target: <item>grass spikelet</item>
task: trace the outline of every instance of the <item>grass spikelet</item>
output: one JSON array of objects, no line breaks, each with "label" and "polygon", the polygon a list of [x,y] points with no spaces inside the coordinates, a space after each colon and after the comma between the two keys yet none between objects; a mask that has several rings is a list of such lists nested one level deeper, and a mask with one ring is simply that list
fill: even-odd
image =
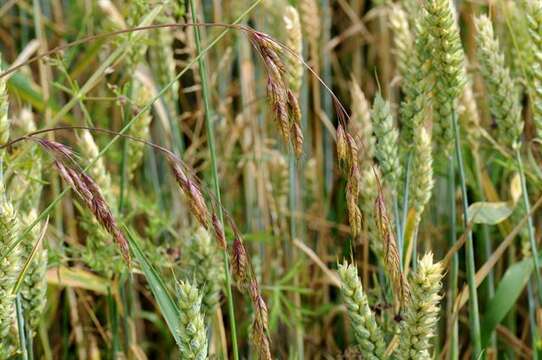
[{"label": "grass spikelet", "polygon": [[210,235],[205,228],[200,226],[194,233],[188,251],[188,266],[190,270],[189,277],[192,275],[202,297],[201,306],[201,311],[207,319],[211,317],[219,301],[220,292],[224,278],[223,268],[215,266],[221,262],[221,255],[217,246],[212,240]]},{"label": "grass spikelet", "polygon": [[380,94],[377,94],[374,100],[372,112],[372,119],[375,136],[377,140],[376,145],[376,154],[384,181],[394,193],[395,192],[401,172],[399,163],[398,146],[397,142],[399,135],[390,111],[390,105],[382,98]]},{"label": "grass spikelet", "polygon": [[373,129],[371,119],[371,114],[370,105],[365,96],[358,83],[352,78],[350,89],[352,106],[352,112],[348,126],[348,130],[358,145],[358,148],[363,149],[358,158],[361,167],[363,168],[364,163],[369,164],[371,163],[375,153],[375,139],[373,135]]},{"label": "grass spikelet", "polygon": [[427,131],[422,127],[415,137],[412,172],[412,178],[410,184],[410,192],[413,207],[416,209],[417,223],[418,223],[425,206],[430,200],[434,182],[433,181],[432,156],[431,149],[431,140]]},{"label": "grass spikelet", "polygon": [[226,239],[223,225],[222,224],[215,213],[213,211],[212,218],[212,223],[214,234],[218,244],[218,247],[224,251],[227,247]]},{"label": "grass spikelet", "polygon": [[270,342],[267,334],[268,332],[268,313],[267,306],[260,292],[257,282],[253,279],[249,286],[249,295],[250,295],[254,310],[254,318],[251,330],[252,332],[252,340],[259,354],[260,359],[271,360],[272,358],[270,348]]},{"label": "grass spikelet", "polygon": [[460,100],[459,113],[460,117],[459,118],[461,127],[464,131],[465,136],[470,145],[476,149],[479,145],[481,136],[480,129],[480,118],[477,103],[473,91],[472,81],[469,80],[466,85]]},{"label": "grass spikelet", "polygon": [[300,0],[299,3],[300,16],[303,32],[310,43],[313,47],[317,46],[320,32],[321,30],[321,24],[318,6],[316,0]]},{"label": "grass spikelet", "polygon": [[342,125],[342,124],[339,123],[337,127],[336,134],[337,140],[336,144],[337,156],[340,163],[344,163],[347,161],[348,151],[348,145],[346,135],[346,133]]},{"label": "grass spikelet", "polygon": [[[409,75],[413,72],[412,65],[412,60],[415,55],[414,48],[414,39],[409,27],[407,15],[402,6],[398,4],[391,4],[389,11],[390,16],[389,21],[394,35],[394,39],[393,43],[394,47],[394,51],[397,59],[397,67],[400,75],[405,83],[409,80]],[[408,84],[402,84],[403,87]],[[418,72],[420,69],[416,69]]]},{"label": "grass spikelet", "polygon": [[288,108],[287,95],[284,89],[275,81],[269,76],[267,84],[267,95],[270,102],[271,107],[279,127],[282,138],[285,143],[289,143],[290,139],[290,124],[288,114]]},{"label": "grass spikelet", "polygon": [[[128,174],[129,178],[133,178],[135,172],[142,162],[145,148],[145,144],[134,141],[128,141],[127,152]],[[150,110],[146,110],[134,124],[130,127],[129,134],[131,136],[145,140],[149,140],[150,134],[149,127],[152,120]],[[142,108],[151,100],[152,95],[148,86],[138,81],[134,81],[133,88],[134,104],[138,110]]]},{"label": "grass spikelet", "polygon": [[526,69],[530,76],[529,87],[530,87],[533,106],[533,118],[537,133],[537,138],[542,138],[542,69],[540,62],[542,59],[542,5],[540,1],[522,0],[520,2],[527,20],[527,24],[530,41],[528,42],[527,53],[522,55],[525,55]]},{"label": "grass spikelet", "polygon": [[358,165],[354,164],[351,168],[349,177],[347,183],[346,193],[347,205],[348,216],[353,236],[357,236],[361,231],[362,225],[362,216],[361,211],[358,206],[358,200],[360,188],[360,175]]},{"label": "grass spikelet", "polygon": [[271,201],[273,201],[272,208],[272,216],[277,219],[282,214],[286,214],[288,203],[288,195],[290,184],[288,164],[286,157],[278,151],[274,150],[270,152],[269,167],[269,182],[268,184],[271,188],[272,197]]},{"label": "grass spikelet", "polygon": [[404,94],[404,98],[400,108],[400,117],[402,128],[401,136],[403,145],[409,147],[414,141],[414,136],[423,124],[425,114],[424,109],[428,108],[430,104],[429,100],[433,79],[430,73],[431,59],[430,61],[429,48],[430,38],[426,28],[419,20],[415,22],[416,35],[414,42],[410,44],[411,48],[404,50],[405,54],[401,57],[405,58],[405,68],[402,75],[403,79],[401,86]]},{"label": "grass spikelet", "polygon": [[[17,207],[20,212],[27,212],[38,206],[42,191],[42,155],[39,147],[33,147],[26,153],[20,157],[20,166],[17,166],[17,170],[11,179],[8,189],[12,201]],[[16,121],[13,121],[13,125],[17,126],[25,135],[37,130],[34,121],[32,111],[27,108],[22,108]]]},{"label": "grass spikelet", "polygon": [[390,279],[393,289],[393,293],[397,308],[401,310],[409,294],[409,287],[404,277],[401,266],[401,262],[397,244],[386,209],[383,193],[379,191],[375,203],[375,215],[377,227],[384,246],[384,263],[386,271]]},{"label": "grass spikelet", "polygon": [[345,263],[339,265],[338,271],[341,281],[341,289],[343,301],[346,305],[348,314],[352,323],[352,327],[357,344],[364,358],[377,360],[378,359],[385,359],[385,346],[383,334],[376,321],[374,313],[370,309],[367,297],[363,289],[359,279],[356,267]]},{"label": "grass spikelet", "polygon": [[204,318],[201,309],[201,303],[202,299],[197,287],[187,282],[181,281],[178,285],[177,292],[178,302],[180,313],[180,324],[179,329],[181,341],[179,348],[182,359],[193,360],[202,360],[207,359],[207,339],[205,329]]},{"label": "grass spikelet", "polygon": [[441,299],[439,293],[441,289],[442,268],[440,263],[433,263],[433,257],[432,253],[428,253],[418,262],[417,271],[410,277],[411,295],[407,304],[401,329],[400,344],[396,352],[397,359],[431,359],[431,340],[435,335],[436,327],[439,314],[439,303]]},{"label": "grass spikelet", "polygon": [[188,177],[182,168],[175,160],[170,157],[168,159],[171,170],[178,185],[183,193],[187,196],[191,212],[201,226],[207,228],[210,218],[209,211],[198,185]]},{"label": "grass spikelet", "polygon": [[434,114],[433,135],[438,147],[443,150],[446,155],[452,148],[453,142],[452,113],[456,105],[457,100],[462,92],[466,80],[465,69],[465,58],[461,42],[452,1],[448,0],[424,0],[424,7],[426,14],[424,18],[424,25],[433,40],[430,42],[432,63],[431,69],[435,80],[433,92],[433,106]]},{"label": "grass spikelet", "polygon": [[518,92],[512,79],[509,71],[505,65],[503,55],[500,51],[499,45],[493,34],[493,28],[489,18],[484,15],[476,19],[476,26],[478,30],[477,42],[478,48],[478,58],[480,65],[480,69],[486,84],[489,96],[490,111],[495,118],[498,128],[497,139],[500,143],[505,144],[515,149],[520,146],[520,139],[523,128],[523,123],[521,119],[521,108],[519,103]]},{"label": "grass spikelet", "polygon": [[[40,244],[26,273],[20,290],[26,321],[32,332],[35,332],[44,312],[47,300],[46,294],[47,290],[47,280],[46,276],[48,257],[47,250],[43,248],[43,244]],[[28,238],[23,241],[23,262],[26,262],[32,251],[35,244],[39,239],[38,238],[40,231],[39,227],[34,227],[29,234]],[[28,213],[21,217],[22,224],[26,227],[33,223],[38,216],[34,208]]]},{"label": "grass spikelet", "polygon": [[299,14],[295,7],[291,6],[287,6],[284,11],[283,19],[287,35],[285,44],[297,57],[289,53],[287,54],[286,63],[286,70],[289,87],[294,94],[299,94],[301,86],[304,68],[303,65],[298,57],[302,57],[302,53],[303,49],[302,44],[302,38],[301,27],[299,18]]},{"label": "grass spikelet", "polygon": [[[8,142],[10,135],[10,122],[8,118],[8,114],[9,106],[7,90],[7,80],[4,76],[0,80],[0,144],[4,144]],[[1,53],[0,54],[0,68],[2,68]]]},{"label": "grass spikelet", "polygon": [[360,205],[365,223],[369,245],[379,261],[384,262],[384,249],[377,226],[375,212],[375,203],[377,199],[379,189],[378,184],[379,169],[377,165],[374,165],[373,168],[368,168],[364,169],[361,175],[360,196]]},{"label": "grass spikelet", "polygon": [[[150,32],[149,63],[153,72],[154,78],[159,86],[163,87],[176,77],[176,65],[173,51],[174,37],[174,33],[168,28],[160,28]],[[179,82],[174,82],[171,86],[163,95],[163,99],[172,122],[177,115],[177,106],[179,94]],[[165,23],[175,23],[174,19],[169,16],[163,16],[160,20]]]},{"label": "grass spikelet", "polygon": [[[2,274],[2,281],[0,281],[0,358],[8,358],[11,352],[10,345],[10,331],[14,320],[15,310],[15,295],[12,291],[17,279],[20,268],[20,248],[18,246],[0,261],[0,274]],[[16,240],[20,230],[19,220],[15,211],[12,205],[7,198],[3,183],[0,187],[0,249],[4,252]]]},{"label": "grass spikelet", "polygon": [[233,242],[231,256],[232,272],[234,276],[237,281],[239,286],[243,287],[245,284],[248,276],[249,266],[247,253],[240,236],[238,233],[235,237]]}]

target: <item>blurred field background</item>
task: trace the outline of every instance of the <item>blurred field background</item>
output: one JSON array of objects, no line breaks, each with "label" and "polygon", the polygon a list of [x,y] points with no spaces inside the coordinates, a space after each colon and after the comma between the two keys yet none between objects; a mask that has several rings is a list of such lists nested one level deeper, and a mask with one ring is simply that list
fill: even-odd
[{"label": "blurred field background", "polygon": [[0,355],[0,359],[528,359],[542,357],[542,288],[538,248],[542,231],[542,148],[542,1],[529,0],[0,0]]}]

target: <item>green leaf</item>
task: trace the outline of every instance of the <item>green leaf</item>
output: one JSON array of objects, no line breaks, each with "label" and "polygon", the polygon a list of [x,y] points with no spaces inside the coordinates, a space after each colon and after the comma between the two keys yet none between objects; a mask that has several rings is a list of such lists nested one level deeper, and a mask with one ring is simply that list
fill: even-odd
[{"label": "green leaf", "polygon": [[468,221],[477,224],[485,224],[494,225],[499,223],[503,221],[511,215],[514,209],[515,208],[506,202],[477,202],[470,205],[468,209]]},{"label": "green leaf", "polygon": [[481,325],[482,335],[482,346],[485,347],[487,345],[492,333],[496,327],[504,318],[518,299],[526,285],[533,269],[533,260],[529,258],[510,266],[499,283],[495,294],[487,306],[487,310],[482,318],[483,320]]},{"label": "green leaf", "polygon": [[177,344],[181,344],[179,327],[180,321],[180,311],[176,303],[170,295],[164,281],[161,277],[159,273],[145,256],[139,245],[128,229],[124,226],[130,246],[135,257],[136,258],[147,281],[160,310]]}]

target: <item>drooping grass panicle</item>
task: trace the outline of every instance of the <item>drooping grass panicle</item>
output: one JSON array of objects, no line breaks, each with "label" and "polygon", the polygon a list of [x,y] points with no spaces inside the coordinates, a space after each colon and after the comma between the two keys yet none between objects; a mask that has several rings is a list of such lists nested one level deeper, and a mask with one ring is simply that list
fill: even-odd
[{"label": "drooping grass panicle", "polygon": [[87,208],[93,214],[95,218],[113,238],[126,262],[130,264],[130,256],[128,243],[126,239],[118,226],[112,212],[99,187],[95,181],[89,176],[68,162],[66,156],[71,159],[71,151],[66,147],[56,142],[39,138],[38,142],[56,158],[54,164],[60,175],[68,185],[74,189],[81,199]]},{"label": "drooping grass panicle", "polygon": [[[284,142],[293,146],[296,155],[299,159],[303,149],[303,134],[301,128],[301,113],[297,97],[293,90],[289,85],[290,82],[288,78],[287,67],[282,58],[282,46],[267,34],[257,31],[249,31],[249,38],[254,47],[263,60],[267,75],[267,96],[280,130]],[[296,52],[290,53],[287,55],[294,56]]]},{"label": "drooping grass panicle", "polygon": [[254,315],[251,330],[251,340],[261,359],[272,360],[271,354],[268,321],[268,313],[267,306],[261,293],[256,275],[253,269],[241,235],[233,221],[229,221],[234,234],[234,240],[232,245],[230,257],[231,261],[232,273],[237,283],[240,290],[248,292],[252,304]]},{"label": "drooping grass panicle", "polygon": [[338,273],[341,280],[341,290],[343,301],[347,308],[347,312],[350,318],[352,327],[357,344],[364,358],[377,360],[378,359],[385,359],[385,346],[384,336],[376,321],[375,316],[369,305],[367,297],[362,287],[361,281],[359,279],[356,267],[345,262],[339,265]]},{"label": "drooping grass panicle", "polygon": [[255,280],[254,276],[249,286],[249,293],[254,310],[254,317],[251,329],[252,333],[251,335],[253,343],[261,359],[268,360],[272,359],[270,348],[270,342],[268,334],[269,331],[268,326],[268,311],[267,306],[262,296],[256,279]]},{"label": "drooping grass panicle", "polygon": [[177,290],[178,304],[180,312],[180,320],[179,329],[181,342],[179,346],[181,357],[188,360],[203,360],[208,358],[207,354],[208,342],[205,329],[204,317],[201,308],[202,298],[196,286],[188,282],[182,281],[178,284]]},{"label": "drooping grass panicle", "polygon": [[192,214],[201,226],[208,228],[211,219],[209,210],[198,184],[187,175],[182,166],[174,157],[168,155],[168,162],[175,180],[184,194],[188,198],[189,206]]},{"label": "drooping grass panicle", "polygon": [[489,97],[490,110],[495,119],[498,128],[497,139],[500,143],[505,144],[515,149],[520,145],[520,139],[523,128],[523,122],[521,118],[521,109],[519,101],[519,95],[516,87],[508,69],[505,64],[503,55],[500,50],[498,42],[494,36],[493,29],[490,19],[487,16],[483,15],[476,19],[476,26],[478,30],[477,43],[478,49],[478,60],[480,64],[480,70],[485,81]]},{"label": "drooping grass panicle", "polygon": [[452,116],[455,109],[457,100],[461,94],[466,80],[465,67],[465,56],[462,46],[454,8],[451,0],[423,0],[425,12],[423,23],[432,39],[429,43],[432,62],[430,68],[435,81],[432,93],[432,102],[434,114],[433,136],[438,148],[442,150],[444,154],[448,154],[453,146],[453,128]]},{"label": "drooping grass panicle", "polygon": [[436,327],[440,311],[439,304],[441,297],[439,293],[441,289],[442,267],[440,263],[434,263],[432,253],[427,253],[422,259],[418,260],[418,264],[416,272],[410,278],[410,282],[411,294],[407,303],[406,310],[404,314],[404,320],[401,326],[400,344],[395,354],[398,359],[429,359],[433,358],[431,352],[431,341],[436,333]]}]

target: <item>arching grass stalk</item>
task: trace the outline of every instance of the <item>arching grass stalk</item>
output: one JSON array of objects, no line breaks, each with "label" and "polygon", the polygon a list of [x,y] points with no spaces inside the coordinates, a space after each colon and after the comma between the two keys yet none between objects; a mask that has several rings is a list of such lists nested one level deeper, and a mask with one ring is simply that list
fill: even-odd
[{"label": "arching grass stalk", "polygon": [[[220,192],[220,186],[217,165],[214,133],[209,97],[209,92],[207,78],[206,62],[204,56],[198,56],[202,53],[199,27],[195,25],[194,30],[196,49],[196,53],[198,60],[199,70],[204,106],[205,119],[207,138],[211,160],[211,167],[214,189],[214,193],[217,203],[218,213],[220,222],[224,225],[224,218]],[[229,266],[228,252],[226,247],[223,252],[223,257],[225,277],[226,295],[227,299],[233,356],[235,360],[239,359],[237,343],[237,335],[233,297],[231,287],[231,276]],[[193,21],[196,21],[197,18],[194,0],[190,0],[190,6]]]},{"label": "arching grass stalk", "polygon": [[[114,135],[112,139],[103,147],[95,158],[89,161],[89,164],[82,170],[85,172],[93,166],[116,142],[120,138],[130,129],[131,125],[144,115],[152,106],[156,101],[162,97],[164,93],[186,73],[190,70],[192,66],[224,37],[232,28],[228,26],[193,59],[188,62],[185,67],[144,106],[140,110],[132,119],[128,121],[120,131]],[[68,186],[63,191],[59,193],[43,211],[37,216],[35,220],[22,231],[18,237],[2,256],[0,256],[0,261],[2,261],[11,254],[14,249],[19,245],[35,226],[45,219],[70,189]],[[253,4],[242,13],[231,25],[236,25],[263,0],[256,0]],[[16,67],[3,73],[2,76],[6,75],[18,68]]]},{"label": "arching grass stalk", "polygon": [[478,308],[477,288],[475,278],[475,265],[473,243],[472,231],[468,226],[468,202],[465,172],[461,147],[458,119],[455,109],[452,109],[452,122],[454,137],[456,159],[458,164],[461,190],[462,196],[463,215],[464,229],[467,233],[466,246],[466,264],[467,280],[469,291],[469,305],[471,334],[474,347],[474,356],[477,357],[482,353],[481,341],[480,318]]}]

